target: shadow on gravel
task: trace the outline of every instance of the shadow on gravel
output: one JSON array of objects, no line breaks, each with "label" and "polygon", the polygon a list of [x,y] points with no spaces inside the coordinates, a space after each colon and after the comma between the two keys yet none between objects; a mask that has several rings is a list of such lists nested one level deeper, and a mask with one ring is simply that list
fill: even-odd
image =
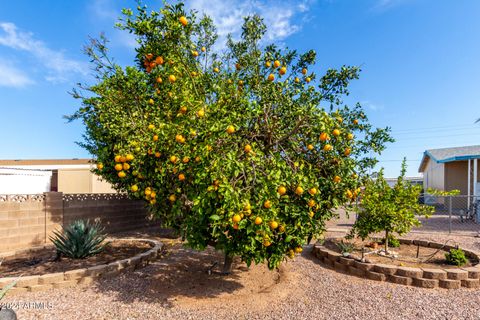
[{"label": "shadow on gravel", "polygon": [[[116,277],[98,281],[94,290],[100,293],[111,295],[117,300],[127,303],[143,302],[154,303],[161,303],[165,307],[172,307],[177,298],[186,297],[197,299],[211,298],[226,293],[231,293],[244,287],[239,280],[241,274],[250,270],[244,265],[235,260],[232,274],[224,276],[218,273],[223,261],[223,256],[212,248],[208,248],[202,252],[183,247],[179,240],[164,230],[153,229],[139,232],[118,234],[114,236],[123,237],[128,236],[137,237],[152,238],[162,241],[166,246],[166,250],[161,258],[141,269],[127,272]],[[216,263],[215,268],[211,267]]]}]

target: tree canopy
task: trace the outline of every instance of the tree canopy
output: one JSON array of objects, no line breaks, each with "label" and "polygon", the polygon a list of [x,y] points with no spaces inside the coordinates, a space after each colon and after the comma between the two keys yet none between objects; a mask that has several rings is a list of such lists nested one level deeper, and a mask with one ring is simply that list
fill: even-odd
[{"label": "tree canopy", "polygon": [[392,141],[386,129],[375,129],[369,124],[366,114],[358,103],[352,108],[343,104],[342,97],[349,94],[348,84],[359,77],[359,68],[344,66],[339,69],[329,69],[322,75],[317,74],[315,64],[316,53],[312,50],[302,54],[273,44],[265,44],[262,38],[267,28],[260,16],[245,17],[240,40],[229,37],[224,50],[216,49],[217,37],[212,20],[193,11],[187,13],[182,2],[175,4],[165,4],[160,11],[148,11],[147,6],[139,5],[136,10],[124,9],[118,28],[135,35],[138,41],[135,63],[122,68],[109,57],[106,39],[93,40],[87,51],[95,68],[96,84],[82,85],[73,92],[74,97],[80,99],[82,106],[69,120],[81,119],[86,127],[85,140],[80,144],[96,158],[97,166],[95,172],[133,199],[143,199],[162,223],[177,230],[192,248],[202,249],[211,244],[229,256],[238,255],[248,264],[267,261],[270,268],[276,268],[284,258],[293,256],[308,239],[323,232],[326,220],[332,218],[335,207],[350,203],[358,195],[361,176],[377,162],[372,156],[384,150],[386,142]]}]

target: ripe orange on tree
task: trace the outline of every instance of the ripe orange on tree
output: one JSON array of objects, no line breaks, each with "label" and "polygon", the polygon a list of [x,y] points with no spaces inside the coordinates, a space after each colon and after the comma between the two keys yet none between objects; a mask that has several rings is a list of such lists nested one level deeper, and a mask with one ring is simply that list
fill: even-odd
[{"label": "ripe orange on tree", "polygon": [[281,187],[278,187],[277,191],[280,196],[282,196],[286,194],[287,190],[284,186],[279,186]]},{"label": "ripe orange on tree", "polygon": [[329,140],[329,135],[327,133],[323,132],[320,135],[319,140],[320,138],[320,141],[324,142]]},{"label": "ripe orange on tree", "polygon": [[272,206],[271,202],[270,200],[266,200],[263,205],[265,207],[263,208],[270,209]]},{"label": "ripe orange on tree", "polygon": [[186,17],[185,16],[181,16],[180,18],[179,16],[179,22],[184,26],[186,26],[188,23],[188,21]]},{"label": "ripe orange on tree", "polygon": [[229,134],[233,134],[235,131],[235,127],[233,125],[229,125],[226,130],[227,133]]},{"label": "ripe orange on tree", "polygon": [[300,195],[302,195],[304,191],[304,190],[301,186],[297,186],[295,190],[295,194]]}]

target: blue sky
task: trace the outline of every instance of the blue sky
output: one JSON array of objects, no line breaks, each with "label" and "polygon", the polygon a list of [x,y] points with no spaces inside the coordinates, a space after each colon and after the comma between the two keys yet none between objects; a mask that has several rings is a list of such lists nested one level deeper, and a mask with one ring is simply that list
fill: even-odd
[{"label": "blue sky", "polygon": [[[227,33],[238,34],[242,16],[254,11],[262,14],[270,28],[267,38],[302,51],[312,48],[317,52],[319,72],[343,65],[360,65],[363,69],[361,79],[352,84],[348,103],[362,102],[372,123],[377,126],[390,126],[397,141],[389,146],[380,159],[388,177],[399,173],[400,161],[405,155],[409,161],[408,175],[417,175],[418,165],[424,149],[479,144],[480,126],[473,122],[480,117],[480,94],[478,77],[480,69],[480,1],[476,0],[264,0],[196,0],[187,2],[189,6],[212,15],[218,26],[222,40]],[[0,128],[2,136],[0,143],[0,159],[51,158],[89,157],[87,153],[73,142],[81,140],[82,128],[80,123],[66,124],[61,115],[72,113],[79,105],[68,93],[76,82],[88,82],[90,75],[88,60],[81,52],[89,37],[104,32],[110,40],[111,54],[122,64],[130,64],[134,53],[134,40],[128,35],[114,29],[113,25],[122,7],[135,7],[134,0],[46,1],[17,0],[0,2]],[[161,1],[145,1],[151,8],[158,9]]]}]

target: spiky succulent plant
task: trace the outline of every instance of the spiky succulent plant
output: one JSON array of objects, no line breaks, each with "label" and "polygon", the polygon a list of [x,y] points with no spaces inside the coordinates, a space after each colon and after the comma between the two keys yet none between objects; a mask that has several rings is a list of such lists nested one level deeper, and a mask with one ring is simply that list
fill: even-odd
[{"label": "spiky succulent plant", "polygon": [[80,259],[97,254],[104,250],[106,245],[105,240],[107,236],[104,232],[104,229],[99,222],[92,223],[88,220],[77,220],[65,227],[60,231],[54,231],[50,239],[55,246],[58,254],[75,259]]}]

